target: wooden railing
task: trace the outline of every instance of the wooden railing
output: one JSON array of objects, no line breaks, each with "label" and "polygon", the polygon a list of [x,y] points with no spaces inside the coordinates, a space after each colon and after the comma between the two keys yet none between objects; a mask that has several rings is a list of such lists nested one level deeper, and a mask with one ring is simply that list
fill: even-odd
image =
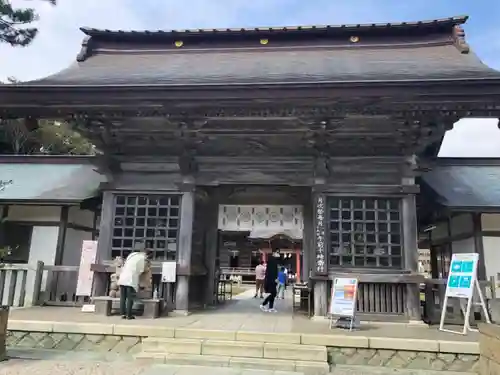
[{"label": "wooden railing", "polygon": [[46,265],[43,268],[43,277],[39,303],[42,305],[53,306],[81,306],[89,299],[86,297],[76,297],[76,287],[78,276],[79,266]]},{"label": "wooden railing", "polygon": [[[415,311],[420,308],[417,301],[409,300],[408,290],[408,286],[412,286],[416,290],[419,284],[424,281],[424,277],[418,274],[375,274],[332,272],[328,279],[328,307],[330,303],[332,282],[335,277],[340,277],[357,278],[359,283],[357,297],[357,312],[362,319],[370,320],[391,321],[404,321],[410,319],[416,319],[414,311],[408,311],[411,306]],[[421,316],[417,310],[417,312],[418,318]]]},{"label": "wooden railing", "polygon": [[43,267],[43,262],[38,262],[34,265],[26,264],[5,264],[0,267],[0,305],[4,305],[12,307],[23,307],[36,305],[38,303]]}]

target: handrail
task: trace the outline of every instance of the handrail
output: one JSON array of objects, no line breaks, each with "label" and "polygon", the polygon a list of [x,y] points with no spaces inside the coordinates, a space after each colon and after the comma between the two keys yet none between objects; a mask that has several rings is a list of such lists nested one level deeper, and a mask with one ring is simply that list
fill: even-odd
[{"label": "handrail", "polygon": [[18,263],[20,264],[14,263],[6,263],[0,266],[0,272],[1,270],[8,271],[26,271],[34,268],[29,265],[30,264],[24,263]]}]

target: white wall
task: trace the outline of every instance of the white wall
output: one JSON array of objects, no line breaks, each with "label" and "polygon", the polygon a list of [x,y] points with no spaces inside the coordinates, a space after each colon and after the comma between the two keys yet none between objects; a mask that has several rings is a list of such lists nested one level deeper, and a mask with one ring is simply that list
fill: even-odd
[{"label": "white wall", "polygon": [[8,220],[13,221],[29,221],[52,222],[60,222],[61,207],[57,206],[42,206],[20,205],[14,205],[9,207],[9,211]]},{"label": "white wall", "polygon": [[[28,263],[33,264],[40,260],[47,265],[54,265],[59,231],[59,226],[53,226],[34,225],[32,232],[29,257]],[[8,220],[12,221],[43,222],[54,224],[60,222],[61,206],[13,205],[9,207],[9,213]],[[81,252],[82,240],[92,240],[92,233],[89,231],[67,228],[66,237],[63,253],[62,264],[75,266],[79,265]],[[68,221],[71,224],[92,228],[93,222],[93,212],[86,210],[81,210],[76,205],[69,208]],[[64,276],[60,274],[58,282],[58,293],[65,292],[69,294],[74,293],[76,286],[77,274],[68,274]],[[47,274],[45,272],[42,282],[42,291],[46,286]]]},{"label": "white wall", "polygon": [[[483,236],[483,242],[484,256],[486,268],[486,278],[495,277],[497,288],[497,296],[500,292],[500,237]],[[481,219],[482,231],[500,231],[500,214],[481,214]]]},{"label": "white wall", "polygon": [[[82,243],[85,240],[92,240],[92,233],[87,231],[77,230],[69,228],[67,230],[62,262],[63,265],[72,266],[78,266],[80,262]],[[66,273],[60,275],[58,281],[58,293],[66,293],[71,297],[76,290],[78,273]]]},{"label": "white wall", "polygon": [[482,214],[481,217],[481,222],[482,230],[485,231],[500,231],[500,214]]},{"label": "white wall", "polygon": [[[499,282],[500,284],[500,237],[483,237],[484,258],[485,262],[486,270],[486,276],[488,279],[493,276],[496,281],[497,287],[500,287]],[[500,290],[498,290],[497,294],[500,293]]]},{"label": "white wall", "polygon": [[[53,226],[50,227],[36,226],[33,229],[30,249],[29,264],[33,264],[38,261],[42,261],[47,265],[54,265],[59,231],[59,227]],[[47,276],[45,272],[42,281],[42,290],[45,290]]]}]

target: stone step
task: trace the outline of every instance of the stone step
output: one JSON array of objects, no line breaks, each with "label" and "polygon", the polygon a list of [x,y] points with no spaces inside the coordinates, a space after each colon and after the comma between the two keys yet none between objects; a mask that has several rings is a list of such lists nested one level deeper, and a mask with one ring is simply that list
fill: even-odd
[{"label": "stone step", "polygon": [[216,356],[239,357],[260,358],[305,361],[327,361],[327,350],[325,346],[256,342],[234,341],[191,339],[163,338],[155,338],[151,337],[143,340],[142,347],[143,352],[171,354],[187,354]]},{"label": "stone step", "polygon": [[328,363],[319,361],[297,361],[278,359],[238,357],[202,355],[182,354],[167,354],[148,352],[143,352],[136,355],[136,360],[158,364],[179,365],[187,365],[222,368],[262,370],[275,371],[284,371],[298,374],[311,375],[327,375],[330,369]]}]

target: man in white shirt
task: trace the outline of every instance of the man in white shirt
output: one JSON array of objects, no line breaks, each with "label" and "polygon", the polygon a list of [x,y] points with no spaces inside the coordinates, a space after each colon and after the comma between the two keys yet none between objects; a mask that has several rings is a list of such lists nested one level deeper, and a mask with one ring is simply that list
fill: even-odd
[{"label": "man in white shirt", "polygon": [[256,299],[260,292],[260,298],[264,298],[263,295],[264,284],[266,269],[266,267],[263,261],[261,260],[260,264],[256,267],[255,271],[256,279],[256,291],[254,297]]},{"label": "man in white shirt", "polygon": [[145,249],[141,251],[132,252],[126,259],[119,277],[118,284],[120,287],[120,313],[123,319],[134,319],[132,312],[133,303],[139,290],[139,283],[140,275],[147,271],[148,261],[148,256],[151,250]]}]

